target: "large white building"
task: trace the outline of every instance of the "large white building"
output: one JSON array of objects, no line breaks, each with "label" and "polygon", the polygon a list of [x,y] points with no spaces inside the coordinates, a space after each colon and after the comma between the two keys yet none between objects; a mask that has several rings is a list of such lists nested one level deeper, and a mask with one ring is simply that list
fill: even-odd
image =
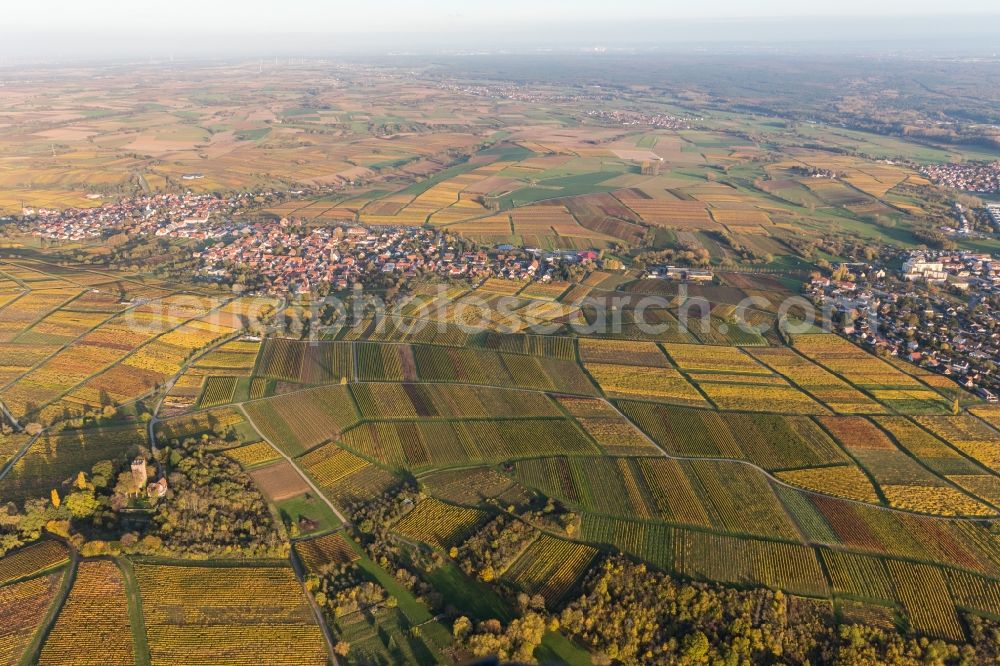
[{"label": "large white building", "polygon": [[914,256],[904,262],[903,267],[904,279],[912,281],[923,280],[929,282],[944,282],[947,278],[947,273],[945,272],[943,262],[928,260],[921,256]]},{"label": "large white building", "polygon": [[993,223],[996,227],[1000,228],[1000,205],[996,204],[991,204],[987,206],[988,212]]}]

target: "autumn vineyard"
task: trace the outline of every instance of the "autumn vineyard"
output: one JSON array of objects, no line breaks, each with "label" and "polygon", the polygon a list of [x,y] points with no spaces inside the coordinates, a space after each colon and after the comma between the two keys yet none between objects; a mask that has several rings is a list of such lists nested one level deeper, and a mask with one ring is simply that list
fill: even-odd
[{"label": "autumn vineyard", "polygon": [[[1000,263],[971,282],[955,262],[1000,251],[1000,237],[974,201],[933,183],[927,165],[993,165],[995,135],[963,142],[945,132],[995,129],[995,117],[972,112],[951,123],[945,110],[831,123],[826,108],[864,107],[871,72],[845,78],[850,97],[770,118],[764,92],[733,105],[705,82],[668,98],[665,80],[686,73],[601,52],[593,66],[623,68],[607,86],[552,63],[503,84],[518,59],[465,76],[451,59],[402,65],[293,62],[152,63],[129,77],[118,66],[86,75],[43,68],[0,81],[0,666],[77,666],[462,664],[496,656],[501,662],[636,666],[648,664],[876,664],[976,666],[1000,662],[1000,407],[966,367],[986,358],[1000,334],[979,322],[935,347],[935,365],[916,352],[923,338],[996,306]],[[859,283],[904,265],[903,249],[956,270],[932,286],[913,279],[896,299]],[[926,77],[899,74],[892,104],[913,95],[965,104],[978,95],[944,93],[950,62]],[[902,317],[905,344],[893,350],[855,314],[868,308]],[[805,323],[794,307],[834,290],[835,327]],[[936,318],[914,300],[926,290],[955,311]],[[938,238],[960,209],[971,230]],[[743,80],[743,63],[715,78]]]}]

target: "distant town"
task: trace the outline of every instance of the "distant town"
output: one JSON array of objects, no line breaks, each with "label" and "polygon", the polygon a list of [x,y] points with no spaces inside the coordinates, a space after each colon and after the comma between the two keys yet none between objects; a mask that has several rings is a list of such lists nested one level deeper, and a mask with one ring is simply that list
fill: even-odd
[{"label": "distant town", "polygon": [[898,269],[887,268],[887,264],[843,264],[835,270],[833,278],[815,277],[806,289],[815,302],[834,311],[838,331],[870,350],[894,356],[951,377],[990,402],[994,402],[1000,394],[1000,377],[997,373],[1000,366],[1000,262],[988,254],[971,252],[911,252],[893,258],[903,262]]},{"label": "distant town", "polygon": [[244,192],[222,197],[206,194],[160,194],[126,198],[119,201],[92,208],[44,209],[23,209],[22,217],[30,223],[33,234],[44,239],[60,241],[79,241],[106,236],[109,232],[150,233],[160,236],[207,238],[209,233],[206,225],[213,216],[231,215],[260,201],[276,197],[274,191],[253,194]]},{"label": "distant town", "polygon": [[[424,275],[477,279],[493,277],[522,281],[550,279],[560,265],[591,264],[599,261],[599,253],[592,251],[543,252],[539,250],[518,250],[508,244],[488,249],[477,248],[439,231],[415,227],[389,227],[373,229],[353,226],[339,226],[311,229],[283,220],[275,222],[228,226],[223,235],[228,237],[196,253],[202,277],[228,283],[241,283],[245,291],[272,294],[340,291],[362,284],[370,284],[374,275],[394,279],[406,279]],[[221,237],[218,230],[210,232],[212,237]]]},{"label": "distant town", "polygon": [[921,172],[936,184],[970,192],[985,194],[993,194],[1000,193],[1000,161],[990,163],[953,163],[929,165],[921,168]]},{"label": "distant town", "polygon": [[586,115],[607,123],[625,126],[646,126],[661,129],[686,129],[690,128],[689,120],[668,114],[613,110],[589,110]]},{"label": "distant town", "polygon": [[54,242],[90,240],[122,232],[196,241],[198,249],[193,252],[202,279],[239,285],[247,292],[275,294],[337,291],[372,282],[377,275],[390,279],[407,279],[425,275],[477,279],[492,277],[523,281],[546,279],[560,266],[598,262],[600,253],[590,250],[543,251],[537,248],[519,248],[503,244],[485,249],[442,232],[420,227],[367,227],[347,225],[314,228],[294,219],[255,221],[241,220],[238,214],[285,196],[272,191],[218,197],[207,194],[161,194],[129,198],[90,209],[25,210],[23,220],[35,236]]}]

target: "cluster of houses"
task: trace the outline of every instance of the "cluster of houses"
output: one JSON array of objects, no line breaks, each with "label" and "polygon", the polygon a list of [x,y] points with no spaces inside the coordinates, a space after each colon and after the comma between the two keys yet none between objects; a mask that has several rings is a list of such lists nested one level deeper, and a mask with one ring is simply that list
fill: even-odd
[{"label": "cluster of houses", "polygon": [[968,217],[972,214],[961,204],[956,201],[953,205],[953,212],[957,227],[946,226],[941,229],[947,235],[969,237],[975,235],[973,224]]},{"label": "cluster of houses", "polygon": [[836,326],[842,334],[875,352],[896,356],[948,376],[992,403],[1000,393],[1000,312],[992,305],[990,295],[1000,292],[1000,262],[987,255],[969,252],[943,252],[930,255],[915,253],[906,257],[901,271],[888,270],[881,265],[849,264],[838,269],[838,280],[823,277],[813,279],[807,290],[815,302],[834,315]]},{"label": "cluster of houses", "polygon": [[580,102],[586,97],[582,95],[568,94],[552,89],[529,87],[511,83],[481,84],[476,85],[467,83],[444,82],[439,84],[439,88],[455,93],[500,100],[507,100],[523,102]]},{"label": "cluster of houses", "polygon": [[682,118],[668,114],[620,110],[611,110],[595,109],[587,111],[586,115],[604,122],[624,126],[645,126],[663,129],[689,129],[690,125],[688,121]]},{"label": "cluster of houses", "polygon": [[912,282],[923,282],[931,284],[946,284],[959,289],[966,290],[975,287],[989,291],[1000,291],[1000,260],[996,260],[990,254],[961,251],[951,252],[913,253],[906,258],[902,265],[902,276],[904,280]]},{"label": "cluster of houses", "polygon": [[63,210],[43,209],[25,209],[22,215],[30,221],[35,236],[58,241],[75,241],[96,238],[106,235],[109,231],[203,238],[208,234],[204,226],[214,215],[228,215],[250,204],[255,196],[248,193],[239,193],[226,197],[219,197],[209,194],[190,194],[158,194],[133,197],[91,208],[71,208]]},{"label": "cluster of houses", "polygon": [[921,172],[937,184],[965,191],[983,193],[1000,193],[1000,161],[990,163],[957,163],[929,165],[921,168]]},{"label": "cluster of houses", "polygon": [[431,274],[454,278],[475,278],[496,277],[524,281],[539,279],[552,272],[559,263],[585,263],[595,261],[599,256],[593,252],[549,253],[518,251],[511,246],[501,246],[492,250],[460,251],[440,231],[415,227],[385,227],[374,230],[355,226],[332,226],[310,229],[282,221],[250,224],[239,228],[224,240],[210,245],[193,255],[200,261],[202,276],[222,282],[235,282],[242,276],[246,288],[259,293],[301,293],[320,290],[341,291],[379,275],[397,278],[408,278]]}]

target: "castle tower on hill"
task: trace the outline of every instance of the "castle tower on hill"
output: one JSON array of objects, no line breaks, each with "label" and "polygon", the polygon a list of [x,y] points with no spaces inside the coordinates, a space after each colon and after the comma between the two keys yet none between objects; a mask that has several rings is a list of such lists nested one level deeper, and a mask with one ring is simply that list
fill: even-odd
[{"label": "castle tower on hill", "polygon": [[145,458],[139,458],[135,459],[131,464],[131,472],[135,488],[140,492],[146,488],[148,478]]}]

